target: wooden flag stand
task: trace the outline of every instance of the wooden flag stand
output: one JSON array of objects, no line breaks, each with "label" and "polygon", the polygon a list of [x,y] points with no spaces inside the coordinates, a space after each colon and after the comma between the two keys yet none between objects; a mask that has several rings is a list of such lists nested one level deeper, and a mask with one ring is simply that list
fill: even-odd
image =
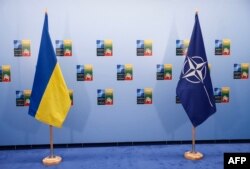
[{"label": "wooden flag stand", "polygon": [[59,156],[54,155],[53,142],[53,128],[50,124],[49,128],[50,126],[50,155],[46,157],[42,160],[43,164],[47,166],[55,165],[59,164],[62,160],[63,159]]},{"label": "wooden flag stand", "polygon": [[189,160],[199,160],[203,158],[203,154],[199,152],[195,151],[195,127],[193,127],[192,130],[192,150],[190,151],[188,151],[184,153],[184,157]]}]

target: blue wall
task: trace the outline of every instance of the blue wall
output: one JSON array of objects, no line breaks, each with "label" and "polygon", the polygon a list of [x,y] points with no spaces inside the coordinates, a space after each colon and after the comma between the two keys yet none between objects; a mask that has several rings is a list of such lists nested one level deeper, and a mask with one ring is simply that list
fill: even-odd
[{"label": "blue wall", "polygon": [[[211,74],[214,87],[230,87],[230,102],[226,104],[217,104],[217,112],[204,123],[197,128],[197,140],[235,139],[250,139],[250,108],[249,104],[250,96],[250,80],[233,80],[233,63],[249,63],[250,15],[250,0],[213,0],[204,2],[199,0],[182,1],[178,0],[107,0],[103,1],[99,0],[52,0],[0,0],[0,19],[1,23],[0,30],[0,65],[11,65],[11,83],[0,83],[0,145],[48,144],[49,128],[28,115],[28,107],[16,107],[16,102],[15,90],[31,89],[33,81],[44,18],[44,9],[48,7],[50,33],[52,41],[58,40],[69,39],[73,40],[73,56],[69,58],[58,57],[68,87],[74,90],[74,105],[70,111],[62,129],[55,129],[54,143],[86,143],[140,141],[156,141],[191,140],[191,124],[181,105],[175,103],[175,90],[184,58],[175,55],[175,40],[180,39],[189,39],[193,28],[195,11],[198,9],[208,60],[212,66]],[[77,64],[93,64],[94,82],[76,82],[76,68]],[[32,57],[14,57],[13,50],[13,40],[30,39]],[[134,81],[116,81],[116,64],[133,63]],[[114,106],[100,106],[96,105],[97,89],[114,88]],[[97,39],[113,39],[113,56],[108,58],[96,56],[96,43]],[[153,87],[153,105],[136,105],[136,88]],[[150,38],[153,42],[153,57],[136,57],[136,40],[143,40]],[[214,56],[214,39],[223,39],[228,37],[231,41],[231,56]],[[156,64],[173,64],[173,81],[156,81]]]}]

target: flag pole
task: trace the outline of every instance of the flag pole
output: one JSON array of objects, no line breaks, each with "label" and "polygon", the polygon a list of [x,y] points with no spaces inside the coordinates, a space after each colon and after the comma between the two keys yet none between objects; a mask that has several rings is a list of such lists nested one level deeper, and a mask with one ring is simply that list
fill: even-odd
[{"label": "flag pole", "polygon": [[[47,166],[55,165],[59,164],[62,160],[63,159],[59,156],[54,155],[53,139],[53,126],[51,125],[49,125],[50,135],[50,155],[46,157],[42,160],[43,164]],[[47,15],[47,8],[45,8],[45,12]]]},{"label": "flag pole", "polygon": [[192,152],[195,152],[195,133],[196,135],[195,131],[197,131],[195,129],[197,128],[193,127],[192,128]]},{"label": "flag pole", "polygon": [[[188,151],[184,153],[184,157],[189,160],[199,160],[203,158],[203,154],[199,152],[198,153],[195,149],[195,139],[196,133],[196,129],[193,125],[192,130],[192,150],[190,151]],[[198,9],[196,9],[196,15],[198,15]]]},{"label": "flag pole", "polygon": [[49,126],[50,130],[50,157],[53,158],[54,157],[54,153],[53,142],[53,128],[50,124]]},{"label": "flag pole", "polygon": [[59,164],[62,160],[63,159],[59,156],[54,155],[53,139],[53,126],[51,125],[49,125],[50,131],[50,155],[46,157],[42,160],[43,164],[47,166],[55,165]]},{"label": "flag pole", "polygon": [[184,153],[184,157],[189,160],[199,160],[203,158],[203,154],[199,152],[198,153],[195,149],[195,141],[196,129],[193,125],[192,130],[192,150],[190,151],[188,151]]}]

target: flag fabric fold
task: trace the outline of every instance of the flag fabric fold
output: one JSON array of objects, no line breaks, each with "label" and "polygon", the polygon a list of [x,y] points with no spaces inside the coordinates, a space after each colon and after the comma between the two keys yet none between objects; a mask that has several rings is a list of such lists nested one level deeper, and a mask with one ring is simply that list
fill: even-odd
[{"label": "flag fabric fold", "polygon": [[70,101],[69,91],[66,84],[54,51],[54,49],[50,37],[48,27],[48,16],[46,12],[45,16],[42,34],[36,69],[30,100],[29,114],[34,117],[38,120],[49,125],[56,127],[61,127],[67,115],[71,105],[71,99]]},{"label": "flag fabric fold", "polygon": [[197,13],[195,16],[195,22],[190,42],[186,58],[185,58],[183,67],[178,84],[177,83],[176,93],[180,100],[184,109],[186,112],[190,120],[194,127],[196,127],[201,124],[209,117],[216,112],[216,108],[215,101],[213,93],[213,88],[210,75],[203,39],[200,25],[198,15]]}]

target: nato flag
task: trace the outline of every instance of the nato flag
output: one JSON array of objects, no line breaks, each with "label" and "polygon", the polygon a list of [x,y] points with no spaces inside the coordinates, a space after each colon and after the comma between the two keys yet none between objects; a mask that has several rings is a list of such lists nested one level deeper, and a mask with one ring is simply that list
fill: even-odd
[{"label": "nato flag", "polygon": [[178,84],[177,83],[176,93],[180,100],[186,112],[194,127],[196,127],[205,121],[209,117],[216,112],[216,107],[213,92],[213,88],[208,67],[208,64],[205,51],[202,34],[197,13],[196,12],[195,19],[195,23],[192,34],[186,58],[185,59],[183,67]]}]

